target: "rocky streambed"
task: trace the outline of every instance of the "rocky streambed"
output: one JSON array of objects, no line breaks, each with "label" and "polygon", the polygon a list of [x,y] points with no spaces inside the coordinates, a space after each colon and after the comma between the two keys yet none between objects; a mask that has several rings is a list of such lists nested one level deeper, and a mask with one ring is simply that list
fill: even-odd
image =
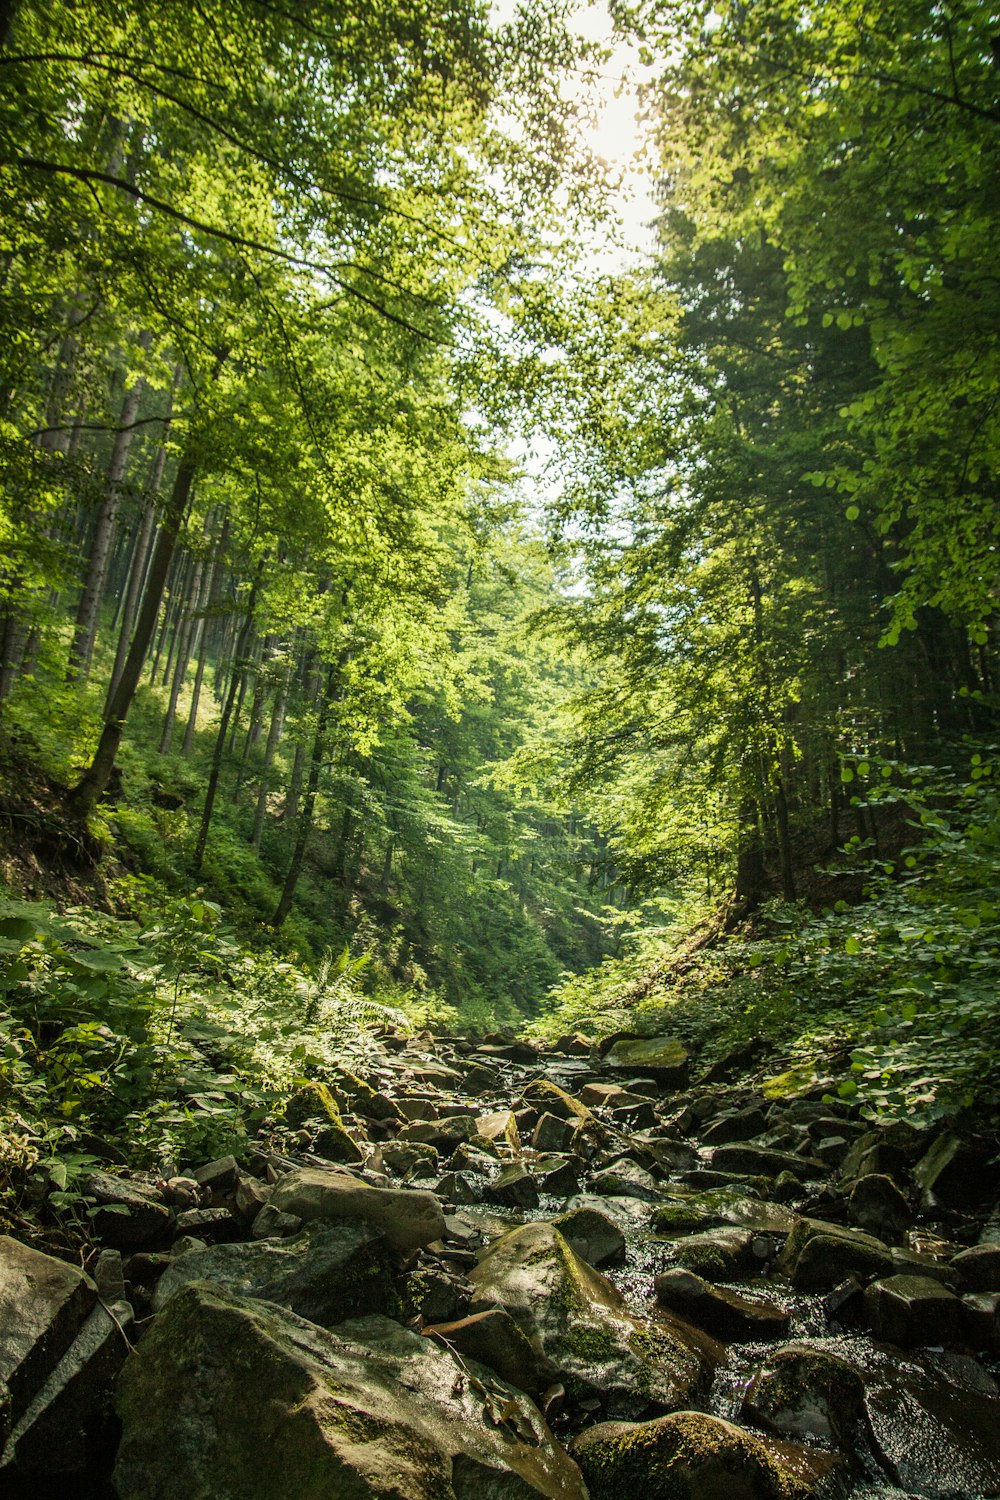
[{"label": "rocky streambed", "polygon": [[669,1039],[620,1038],[600,1054],[577,1037],[544,1054],[521,1042],[432,1038],[385,1037],[360,1076],[345,1072],[299,1092],[280,1126],[238,1162],[230,1156],[153,1182],[139,1175],[95,1173],[86,1186],[101,1247],[81,1269],[11,1239],[0,1240],[0,1492],[14,1500],[74,1496],[103,1500],[355,1500],[529,1500],[535,1496],[686,1500],[905,1500],[967,1500],[1000,1495],[1000,1228],[996,1142],[896,1123],[876,1129],[818,1095],[772,1101],[740,1078],[738,1058],[691,1083],[685,1051]]}]

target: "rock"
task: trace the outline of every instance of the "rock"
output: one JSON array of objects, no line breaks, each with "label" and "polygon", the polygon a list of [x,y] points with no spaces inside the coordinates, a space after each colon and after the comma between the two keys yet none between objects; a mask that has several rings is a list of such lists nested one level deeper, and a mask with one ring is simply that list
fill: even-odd
[{"label": "rock", "polygon": [[492,1308],[485,1311],[473,1313],[457,1321],[431,1325],[423,1329],[424,1336],[435,1338],[447,1348],[455,1350],[465,1358],[473,1359],[493,1370],[503,1380],[536,1398],[553,1383],[555,1371],[536,1351],[520,1327],[504,1308]]},{"label": "rock", "polygon": [[717,1338],[734,1341],[751,1341],[782,1338],[788,1334],[790,1314],[769,1299],[751,1300],[715,1286],[701,1277],[685,1269],[675,1268],[657,1275],[654,1283],[657,1300],[661,1306],[692,1322]]},{"label": "rock", "polygon": [[402,1128],[397,1137],[398,1143],[416,1143],[434,1146],[439,1152],[450,1153],[458,1144],[474,1139],[477,1135],[477,1123],[473,1114],[453,1116],[435,1120],[417,1120]]},{"label": "rock", "polygon": [[950,1262],[950,1267],[957,1275],[958,1283],[965,1292],[1000,1292],[1000,1243],[982,1243],[956,1254]]},{"label": "rock", "polygon": [[72,1344],[36,1394],[10,1436],[4,1459],[20,1475],[72,1476],[85,1472],[96,1434],[111,1419],[113,1384],[129,1350],[128,1330],[133,1318],[133,1309],[124,1299],[93,1307]]},{"label": "rock", "polygon": [[503,1169],[495,1180],[485,1187],[483,1195],[485,1200],[499,1206],[515,1208],[536,1208],[539,1202],[538,1188],[535,1180],[525,1167],[515,1164],[511,1164]]},{"label": "rock", "polygon": [[704,1385],[711,1363],[702,1351],[684,1343],[674,1329],[634,1318],[617,1288],[575,1255],[561,1234],[548,1222],[520,1226],[492,1243],[468,1278],[480,1296],[505,1307],[537,1350],[552,1362],[572,1399],[596,1400],[616,1414],[641,1415],[651,1407],[665,1409],[678,1404]]},{"label": "rock", "polygon": [[580,1032],[560,1036],[553,1045],[553,1051],[569,1056],[589,1056],[594,1042]]},{"label": "rock", "polygon": [[848,1197],[848,1211],[851,1222],[867,1232],[886,1242],[897,1242],[912,1222],[912,1215],[905,1197],[890,1177],[871,1173],[855,1182]]},{"label": "rock", "polygon": [[338,1082],[341,1088],[350,1099],[355,1113],[371,1120],[401,1123],[405,1117],[395,1101],[383,1093],[374,1089],[366,1080],[346,1070],[341,1070],[338,1075]]},{"label": "rock", "polygon": [[386,1237],[366,1223],[348,1222],[329,1225],[315,1223],[295,1238],[213,1246],[176,1259],[161,1277],[153,1301],[154,1311],[160,1312],[181,1289],[193,1282],[210,1282],[233,1296],[259,1298],[279,1304],[316,1323],[327,1326],[349,1317],[386,1311],[395,1306],[394,1265]]},{"label": "rock", "polygon": [[296,1234],[302,1226],[302,1219],[297,1215],[282,1212],[274,1208],[273,1204],[267,1203],[255,1219],[251,1232],[255,1240],[277,1237],[285,1237]]},{"label": "rock", "polygon": [[233,1200],[236,1211],[245,1224],[252,1224],[261,1210],[269,1201],[271,1190],[268,1185],[251,1176],[242,1173],[238,1176],[233,1193]]},{"label": "rock", "polygon": [[467,1206],[476,1204],[482,1201],[483,1193],[475,1178],[469,1173],[449,1172],[437,1179],[433,1188],[434,1193],[444,1201],[459,1206]]},{"label": "rock", "polygon": [[173,1219],[172,1211],[161,1202],[154,1188],[101,1172],[93,1172],[84,1179],[82,1191],[98,1205],[91,1219],[92,1229],[101,1240],[115,1248],[127,1250],[153,1243],[167,1236]]},{"label": "rock", "polygon": [[663,1189],[650,1173],[632,1161],[623,1159],[594,1174],[590,1181],[590,1190],[602,1196],[629,1197],[649,1202],[662,1198]]},{"label": "rock", "polygon": [[803,1218],[798,1221],[787,1241],[782,1262],[790,1270],[793,1285],[803,1290],[828,1290],[853,1274],[865,1280],[892,1273],[893,1267],[891,1250],[884,1243],[860,1231],[843,1228],[822,1220]]},{"label": "rock", "polygon": [[120,1500],[182,1500],[227,1494],[246,1500],[328,1500],[333,1495],[365,1500],[531,1500],[533,1496],[585,1500],[586,1492],[575,1464],[558,1448],[530,1399],[480,1367],[463,1369],[433,1341],[378,1316],[346,1323],[333,1334],[267,1304],[238,1301],[204,1286],[191,1286],[174,1298],[123,1370],[117,1393],[123,1428],[113,1486]]},{"label": "rock", "polygon": [[988,1153],[984,1148],[966,1143],[954,1134],[946,1133],[939,1137],[915,1165],[913,1175],[920,1190],[923,1207],[931,1212],[939,1208],[967,1209],[976,1206],[989,1196],[997,1186],[997,1168],[988,1161]]},{"label": "rock", "polygon": [[289,1097],[283,1111],[284,1121],[293,1129],[301,1128],[307,1120],[320,1120],[340,1124],[340,1111],[331,1089],[325,1084],[313,1081],[305,1084]]},{"label": "rock", "polygon": [[533,1131],[531,1145],[538,1152],[573,1153],[579,1130],[579,1122],[566,1120],[550,1113],[544,1113],[540,1117]]},{"label": "rock", "polygon": [[973,1348],[995,1353],[1000,1352],[1000,1292],[966,1295],[962,1300],[965,1318],[966,1338]]},{"label": "rock", "polygon": [[406,1279],[402,1296],[403,1302],[402,1312],[410,1317],[420,1317],[425,1324],[447,1323],[466,1317],[470,1310],[472,1287],[439,1267],[428,1266],[411,1273]]},{"label": "rock", "polygon": [[488,1177],[495,1172],[497,1164],[497,1154],[491,1154],[471,1143],[461,1143],[450,1156],[447,1163],[449,1170],[462,1171]]},{"label": "rock", "polygon": [[651,1226],[655,1233],[672,1237],[688,1232],[726,1226],[746,1228],[784,1240],[796,1223],[794,1214],[783,1206],[754,1197],[740,1187],[727,1187],[712,1188],[700,1193],[693,1192],[677,1197],[677,1189],[669,1189],[670,1199],[653,1210]]},{"label": "rock", "polygon": [[604,1423],[584,1431],[571,1445],[587,1483],[591,1500],[620,1500],[630,1495],[645,1500],[801,1500],[811,1492],[760,1438],[726,1421],[699,1412],[681,1411],[642,1424]]},{"label": "rock", "polygon": [[531,1169],[538,1180],[542,1191],[557,1197],[567,1198],[578,1192],[580,1187],[580,1180],[578,1168],[570,1158],[551,1155],[532,1163]]},{"label": "rock", "polygon": [[896,1275],[877,1280],[866,1289],[864,1298],[866,1317],[875,1336],[904,1348],[959,1342],[963,1337],[964,1317],[961,1301],[937,1281],[922,1276]]},{"label": "rock", "polygon": [[674,1038],[664,1037],[643,1038],[625,1034],[615,1039],[603,1054],[603,1066],[614,1071],[640,1075],[653,1080],[668,1089],[682,1089],[687,1086],[689,1071],[689,1056],[683,1044]]},{"label": "rock", "polygon": [[363,1166],[367,1154],[363,1148],[339,1122],[329,1121],[313,1133],[311,1149],[313,1153],[328,1161],[348,1165]]},{"label": "rock", "polygon": [[178,1234],[196,1237],[208,1243],[230,1242],[242,1236],[243,1228],[239,1220],[235,1218],[228,1208],[190,1209],[178,1215],[174,1228]]},{"label": "rock", "polygon": [[214,1192],[234,1188],[240,1173],[238,1164],[234,1155],[229,1155],[216,1159],[193,1171],[190,1175],[200,1186]]},{"label": "rock", "polygon": [[444,1231],[444,1218],[439,1201],[431,1194],[423,1191],[372,1187],[345,1173],[332,1169],[298,1168],[284,1176],[275,1186],[269,1206],[278,1211],[297,1215],[304,1223],[319,1218],[361,1220],[382,1231],[398,1250],[405,1252],[421,1247],[441,1238]]},{"label": "rock", "polygon": [[535,1079],[526,1085],[521,1096],[525,1104],[536,1109],[540,1114],[549,1113],[563,1120],[589,1125],[596,1125],[595,1118],[589,1108],[572,1098],[566,1091],[549,1079]]},{"label": "rock", "polygon": [[920,1496],[975,1497],[980,1500],[1000,1495],[1000,1399],[975,1388],[952,1371],[946,1377],[921,1364],[919,1356],[905,1361],[898,1356],[886,1359],[867,1373],[865,1405],[874,1451],[901,1489]]},{"label": "rock", "polygon": [[738,1176],[758,1176],[775,1178],[783,1171],[789,1171],[800,1181],[817,1174],[816,1164],[798,1155],[745,1144],[734,1144],[715,1147],[711,1153],[711,1166],[714,1170]]},{"label": "rock", "polygon": [[385,1166],[398,1175],[403,1176],[413,1173],[415,1169],[426,1167],[432,1171],[436,1169],[439,1153],[434,1146],[415,1142],[396,1142],[386,1143],[381,1148],[381,1155]]},{"label": "rock", "polygon": [[754,1250],[754,1234],[749,1230],[737,1228],[719,1228],[674,1241],[671,1246],[672,1257],[680,1266],[710,1280],[724,1281],[737,1280],[759,1269],[759,1262]]},{"label": "rock", "polygon": [[722,1114],[702,1133],[702,1140],[705,1145],[717,1146],[725,1144],[745,1142],[765,1133],[767,1129],[767,1123],[762,1110],[755,1105],[737,1112]]},{"label": "rock", "polygon": [[784,1436],[828,1443],[850,1449],[854,1446],[856,1429],[864,1411],[864,1381],[852,1366],[836,1355],[804,1345],[790,1345],[775,1352],[753,1378],[744,1397],[743,1412],[750,1420]]},{"label": "rock", "polygon": [[97,1300],[97,1287],[90,1277],[73,1267],[5,1236],[0,1237],[0,1391],[6,1386],[10,1397],[5,1413],[9,1424],[17,1423],[37,1391],[67,1351]]},{"label": "rock", "polygon": [[482,1064],[473,1064],[462,1071],[460,1077],[461,1085],[467,1094],[474,1097],[496,1090],[500,1087],[500,1078],[496,1071]]},{"label": "rock", "polygon": [[521,1142],[515,1116],[511,1110],[502,1110],[479,1116],[476,1122],[476,1136],[500,1147],[505,1147],[515,1154],[519,1154],[521,1150]]},{"label": "rock", "polygon": [[618,1265],[624,1263],[626,1243],[624,1235],[611,1218],[595,1209],[586,1207],[578,1207],[555,1219],[552,1224],[563,1236],[574,1253],[591,1266]]}]

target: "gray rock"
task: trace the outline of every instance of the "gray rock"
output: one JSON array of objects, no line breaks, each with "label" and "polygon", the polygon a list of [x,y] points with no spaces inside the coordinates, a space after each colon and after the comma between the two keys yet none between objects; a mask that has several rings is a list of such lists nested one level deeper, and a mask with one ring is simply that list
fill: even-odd
[{"label": "gray rock", "polygon": [[233,1296],[263,1299],[278,1304],[315,1323],[328,1326],[349,1317],[390,1310],[396,1301],[393,1279],[394,1267],[386,1237],[367,1223],[347,1222],[330,1225],[316,1223],[294,1238],[218,1245],[188,1254],[174,1261],[162,1275],[153,1298],[154,1311],[162,1311],[177,1293],[192,1282],[209,1282]]},{"label": "gray rock", "polygon": [[913,1175],[921,1193],[922,1206],[930,1211],[940,1208],[968,1209],[979,1203],[993,1191],[997,1184],[997,1168],[990,1163],[986,1149],[965,1142],[954,1134],[946,1133],[939,1137],[915,1165]]},{"label": "gray rock", "polygon": [[253,1238],[258,1240],[276,1237],[285,1237],[298,1233],[302,1226],[302,1220],[299,1216],[282,1212],[274,1208],[273,1204],[267,1203],[254,1220],[252,1231]]},{"label": "gray rock", "polygon": [[5,1236],[0,1238],[0,1391],[6,1386],[11,1397],[6,1409],[8,1423],[17,1423],[34,1395],[65,1355],[99,1295],[94,1281],[75,1268]]},{"label": "gray rock", "polygon": [[163,1239],[169,1232],[173,1216],[171,1210],[161,1202],[155,1188],[101,1172],[93,1172],[83,1182],[84,1193],[93,1200],[97,1208],[91,1220],[94,1233],[109,1246],[124,1250],[133,1249]]},{"label": "gray rock", "polygon": [[723,1340],[750,1341],[784,1338],[789,1330],[790,1314],[769,1299],[749,1299],[716,1286],[694,1273],[682,1268],[674,1268],[657,1275],[654,1283],[657,1300],[661,1306],[692,1322],[714,1336]]},{"label": "gray rock", "polygon": [[572,1153],[579,1129],[578,1122],[569,1121],[547,1112],[541,1115],[532,1135],[532,1147],[538,1152]]},{"label": "gray rock", "polygon": [[718,1146],[725,1144],[746,1142],[764,1134],[767,1129],[767,1123],[762,1110],[755,1105],[745,1109],[719,1116],[702,1134],[702,1140],[705,1145]]},{"label": "gray rock", "polygon": [[634,1162],[624,1158],[592,1176],[590,1180],[590,1191],[602,1196],[629,1197],[648,1202],[658,1201],[663,1195],[663,1188],[650,1173]]},{"label": "gray rock", "polygon": [[782,1261],[790,1272],[793,1284],[803,1290],[830,1290],[852,1274],[866,1281],[893,1271],[892,1251],[883,1242],[858,1230],[847,1229],[820,1220],[805,1218],[798,1220],[787,1241]]},{"label": "gray rock", "polygon": [[504,1308],[494,1307],[451,1322],[435,1324],[425,1327],[423,1333],[466,1358],[475,1360],[493,1370],[500,1378],[537,1399],[545,1389],[553,1383],[556,1371],[536,1350],[520,1327]]},{"label": "gray rock", "polygon": [[733,1144],[714,1147],[711,1153],[711,1164],[712,1170],[735,1175],[758,1176],[775,1178],[784,1171],[790,1172],[800,1181],[817,1174],[816,1163],[795,1154],[744,1144]]},{"label": "gray rock", "polygon": [[618,1415],[642,1414],[650,1408],[670,1409],[704,1386],[712,1365],[696,1338],[687,1344],[675,1329],[634,1317],[617,1287],[575,1255],[560,1233],[549,1223],[533,1223],[516,1228],[492,1244],[468,1278],[480,1296],[506,1308],[535,1348],[554,1365],[571,1398],[596,1400]]},{"label": "gray rock", "polygon": [[530,1399],[480,1366],[460,1365],[434,1342],[379,1316],[345,1323],[333,1334],[267,1304],[235,1300],[204,1286],[189,1286],[170,1303],[124,1368],[117,1389],[123,1431],[113,1483],[120,1500],[268,1500],[294,1495],[297,1500],[484,1500],[587,1499],[576,1465],[559,1449]]},{"label": "gray rock", "polygon": [[874,1281],[865,1291],[865,1310],[869,1325],[876,1337],[904,1348],[961,1342],[964,1329],[964,1315],[961,1301],[937,1281],[922,1276],[896,1275]]},{"label": "gray rock", "polygon": [[39,1390],[11,1434],[4,1459],[21,1475],[70,1475],[82,1472],[87,1468],[91,1434],[111,1416],[114,1381],[129,1351],[128,1332],[134,1314],[129,1303],[123,1300],[93,1307],[72,1344]]},{"label": "gray rock", "polygon": [[179,1235],[196,1237],[208,1243],[230,1242],[241,1237],[243,1230],[242,1224],[226,1207],[187,1210],[177,1216],[175,1230]]},{"label": "gray rock", "polygon": [[344,1172],[331,1169],[298,1168],[284,1176],[275,1186],[269,1206],[278,1211],[296,1215],[306,1223],[318,1218],[337,1220],[360,1220],[383,1232],[396,1248],[404,1252],[419,1248],[441,1238],[444,1231],[444,1218],[439,1201],[431,1193],[414,1190],[373,1187]]},{"label": "gray rock", "polygon": [[552,1220],[554,1227],[559,1230],[574,1253],[591,1266],[618,1265],[624,1263],[626,1242],[622,1232],[610,1217],[593,1208],[577,1207]]},{"label": "gray rock", "polygon": [[539,1198],[537,1183],[527,1169],[517,1164],[511,1164],[503,1169],[494,1181],[485,1187],[483,1195],[485,1200],[499,1206],[515,1208],[534,1208],[538,1206]]}]

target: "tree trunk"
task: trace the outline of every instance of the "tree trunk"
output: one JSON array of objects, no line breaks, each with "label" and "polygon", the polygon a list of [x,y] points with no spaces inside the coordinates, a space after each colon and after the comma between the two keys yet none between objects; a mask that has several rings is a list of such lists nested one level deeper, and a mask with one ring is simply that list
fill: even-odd
[{"label": "tree trunk", "polygon": [[253,627],[255,606],[266,558],[266,553],[259,562],[248,598],[246,610],[235,648],[235,660],[215,745],[204,805],[192,863],[196,872],[201,868],[212,818],[229,728],[241,674],[237,669],[246,648]]},{"label": "tree trunk", "polygon": [[313,743],[308,783],[299,819],[296,840],[284,885],[271,925],[276,931],[282,926],[290,908],[301,872],[312,822],[322,766],[325,755],[327,729],[339,664],[335,663],[330,666],[319,711]]},{"label": "tree trunk", "polygon": [[264,754],[264,759],[258,793],[251,844],[256,853],[260,851],[269,787],[269,775],[281,737],[291,678],[291,669],[289,665],[276,691]]},{"label": "tree trunk", "polygon": [[194,650],[197,660],[196,673],[182,751],[184,757],[189,757],[193,751],[201,693],[207,661],[210,631],[210,619],[219,602],[220,586],[229,532],[229,518],[227,512],[223,518],[220,534],[211,566],[211,580],[204,614],[198,625],[197,640]]},{"label": "tree trunk", "polygon": [[122,738],[127,717],[135,697],[145,659],[153,635],[165,585],[195,477],[194,459],[184,454],[181,459],[153,550],[146,589],[137,617],[134,634],[118,682],[105,710],[104,726],[93,762],[70,795],[71,806],[83,817],[89,814],[107,787]]},{"label": "tree trunk", "polygon": [[[89,673],[112,546],[123,492],[122,488],[135,429],[134,425],[144,387],[144,379],[138,378],[123,399],[107,475],[103,499],[99,510],[77,613],[74,635],[70,648],[66,677],[67,682],[86,679]],[[148,353],[152,335],[143,331],[138,340],[141,349]]]},{"label": "tree trunk", "polygon": [[204,558],[199,558],[196,563],[191,588],[190,602],[184,621],[159,748],[159,754],[169,753],[172,741],[178,702],[190,660],[192,643],[200,623],[200,616],[206,603],[207,586],[210,580],[210,569],[206,567]]}]

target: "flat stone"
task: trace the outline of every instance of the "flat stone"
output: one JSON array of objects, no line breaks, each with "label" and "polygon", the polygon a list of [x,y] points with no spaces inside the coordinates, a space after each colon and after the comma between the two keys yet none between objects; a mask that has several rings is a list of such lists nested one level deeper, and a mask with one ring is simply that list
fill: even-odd
[{"label": "flat stone", "polygon": [[502,1110],[478,1116],[476,1120],[476,1135],[499,1146],[507,1148],[516,1155],[521,1152],[521,1141],[515,1116],[511,1110]]},{"label": "flat stone", "polygon": [[719,1145],[711,1151],[711,1169],[734,1175],[759,1176],[776,1178],[781,1172],[790,1172],[800,1181],[817,1174],[817,1165],[806,1158],[790,1153],[744,1144]]},{"label": "flat stone", "polygon": [[577,1466],[556,1444],[531,1400],[481,1365],[461,1365],[435,1342],[382,1317],[351,1320],[330,1333],[267,1303],[235,1299],[204,1285],[192,1285],[173,1298],[122,1371],[117,1389],[123,1433],[112,1483],[120,1500],[183,1500],[227,1494],[243,1500],[327,1500],[334,1496],[359,1500],[533,1500],[587,1500]]},{"label": "flat stone", "polygon": [[742,1110],[721,1115],[706,1128],[701,1138],[705,1145],[718,1146],[725,1144],[746,1142],[766,1133],[767,1123],[763,1112],[757,1105]]},{"label": "flat stone", "polygon": [[5,1235],[0,1238],[0,1390],[6,1385],[11,1399],[6,1409],[8,1424],[15,1424],[22,1416],[35,1393],[53,1371],[74,1340],[97,1299],[97,1287],[91,1279],[76,1268],[33,1249]]},{"label": "flat stone", "polygon": [[449,1323],[433,1324],[422,1329],[424,1336],[435,1338],[447,1348],[457,1350],[463,1357],[473,1359],[486,1366],[510,1384],[536,1398],[552,1383],[555,1377],[555,1370],[534,1348],[524,1332],[504,1308],[492,1308]]},{"label": "flat stone", "polygon": [[278,1304],[324,1327],[353,1316],[386,1311],[395,1301],[393,1260],[385,1236],[363,1221],[329,1224],[315,1223],[293,1239],[255,1241],[214,1246],[189,1253],[171,1263],[159,1281],[153,1300],[153,1310],[160,1313],[184,1287],[194,1282],[212,1283],[233,1296],[259,1298]]},{"label": "flat stone", "polygon": [[231,1154],[212,1161],[194,1170],[190,1174],[199,1185],[213,1191],[234,1188],[240,1173],[240,1169],[235,1157]]},{"label": "flat stone", "polygon": [[218,1243],[229,1242],[241,1237],[243,1230],[241,1222],[226,1208],[190,1209],[178,1215],[174,1227],[177,1234],[194,1236],[209,1243]]},{"label": "flat stone", "polygon": [[651,1079],[667,1089],[682,1089],[686,1087],[689,1075],[689,1058],[687,1050],[681,1042],[674,1038],[666,1037],[643,1038],[626,1036],[616,1039],[603,1055],[603,1066],[613,1071],[640,1075]]},{"label": "flat stone", "polygon": [[563,1120],[574,1121],[589,1125],[596,1124],[595,1118],[589,1108],[575,1099],[564,1089],[550,1079],[535,1079],[528,1083],[523,1090],[521,1096],[525,1104],[538,1110],[539,1114],[549,1113]]},{"label": "flat stone", "polygon": [[672,1257],[682,1267],[710,1280],[730,1281],[752,1274],[760,1267],[754,1249],[754,1234],[751,1230],[732,1227],[723,1227],[675,1240],[670,1246]]},{"label": "flat stone", "polygon": [[335,1220],[361,1220],[382,1231],[394,1246],[404,1253],[421,1247],[441,1238],[444,1231],[444,1216],[439,1202],[433,1194],[425,1191],[374,1187],[336,1169],[297,1168],[283,1177],[275,1186],[269,1206],[278,1211],[297,1215],[305,1224],[320,1217]]},{"label": "flat stone", "polygon": [[589,1185],[590,1191],[603,1196],[628,1197],[654,1203],[663,1196],[663,1188],[650,1173],[634,1162],[622,1159],[592,1176]]}]

